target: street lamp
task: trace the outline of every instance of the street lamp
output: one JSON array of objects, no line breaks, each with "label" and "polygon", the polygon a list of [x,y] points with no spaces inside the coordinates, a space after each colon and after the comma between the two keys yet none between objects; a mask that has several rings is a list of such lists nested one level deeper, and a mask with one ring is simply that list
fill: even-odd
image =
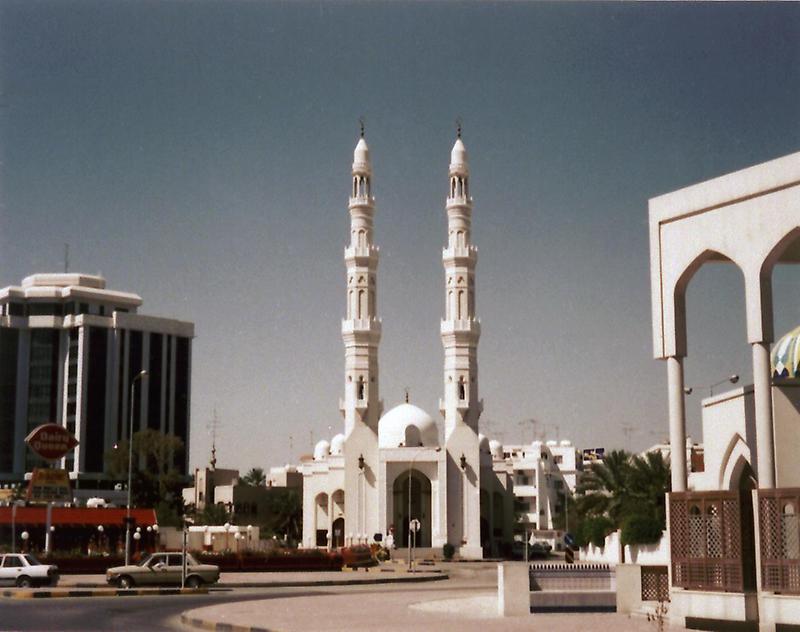
[{"label": "street lamp", "polygon": [[[408,560],[408,570],[411,571],[412,561],[411,532],[412,531],[411,526],[412,521],[411,512],[411,487],[413,466],[416,459],[424,450],[424,448],[417,450],[412,459],[409,467],[408,484],[408,528],[407,532]],[[441,451],[441,447],[438,447],[433,451],[437,453]]]},{"label": "street lamp", "polygon": [[[709,396],[713,396],[713,389],[716,387],[726,383],[726,382],[730,382],[731,384],[735,384],[739,381],[740,377],[738,374],[733,374],[728,377],[724,379],[707,386],[696,387],[699,388],[709,388]],[[685,395],[691,395],[695,387],[685,387],[684,389]]]},{"label": "street lamp", "polygon": [[29,534],[26,530],[21,533],[21,538],[23,541],[23,552],[25,552],[27,547],[26,548],[27,541],[29,538]]},{"label": "street lamp", "polygon": [[12,553],[16,553],[16,514],[17,508],[25,504],[21,501],[17,500],[12,502]]},{"label": "street lamp", "polygon": [[127,499],[126,526],[125,549],[125,566],[129,565],[130,561],[130,536],[131,514],[131,497],[132,475],[133,445],[134,410],[135,404],[136,382],[147,377],[149,373],[145,370],[141,370],[133,379],[131,383],[131,392],[130,417],[128,439],[129,439],[128,472]]}]

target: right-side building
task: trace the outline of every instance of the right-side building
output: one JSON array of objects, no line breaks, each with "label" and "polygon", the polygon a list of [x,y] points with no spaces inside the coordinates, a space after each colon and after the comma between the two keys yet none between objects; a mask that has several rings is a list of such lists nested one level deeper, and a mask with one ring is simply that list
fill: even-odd
[{"label": "right-side building", "polygon": [[[750,629],[764,631],[797,628],[800,618],[800,468],[797,457],[800,446],[800,335],[797,329],[783,337],[774,347],[772,277],[776,264],[800,264],[800,152],[649,200],[650,204],[651,279],[654,355],[667,366],[672,490],[668,497],[668,529],[670,544],[670,620],[697,629]],[[687,355],[686,290],[697,270],[708,261],[737,266],[744,281],[747,339],[752,351],[753,384],[702,401],[704,468],[689,480],[686,453],[685,392],[683,362]]]}]

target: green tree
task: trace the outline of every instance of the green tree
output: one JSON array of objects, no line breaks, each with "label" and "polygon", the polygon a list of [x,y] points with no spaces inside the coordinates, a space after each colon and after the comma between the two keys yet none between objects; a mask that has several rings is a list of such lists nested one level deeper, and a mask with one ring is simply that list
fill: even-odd
[{"label": "green tree", "polygon": [[272,488],[267,500],[267,507],[266,518],[261,525],[265,536],[273,535],[293,541],[299,540],[301,535],[302,521],[302,504],[299,494],[294,489],[278,488]]},{"label": "green tree", "polygon": [[266,475],[263,469],[255,467],[257,468],[252,468],[239,480],[242,484],[256,487],[266,485]]},{"label": "green tree", "polygon": [[[131,493],[133,506],[156,508],[159,523],[165,525],[178,525],[184,510],[182,496],[182,489],[187,483],[187,478],[175,467],[183,455],[184,445],[180,438],[162,433],[152,429],[146,429],[133,434],[132,486]],[[110,474],[117,479],[127,480],[129,443],[123,440],[117,447],[106,454],[106,460]]]},{"label": "green tree", "polygon": [[628,501],[631,465],[631,455],[623,450],[616,450],[609,453],[603,461],[592,463],[582,478],[577,490],[578,496],[577,500],[578,512],[579,516],[604,516],[610,519],[613,525],[619,525],[626,512]]},{"label": "green tree", "polygon": [[229,521],[229,514],[226,508],[223,504],[205,504],[203,511],[196,513],[196,520],[198,524],[207,525],[222,525]]}]

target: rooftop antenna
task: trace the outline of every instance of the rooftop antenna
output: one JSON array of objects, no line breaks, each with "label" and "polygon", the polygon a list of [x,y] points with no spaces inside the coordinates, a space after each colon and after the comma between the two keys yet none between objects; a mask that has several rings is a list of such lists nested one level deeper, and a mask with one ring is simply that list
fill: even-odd
[{"label": "rooftop antenna", "polygon": [[362,114],[358,119],[360,127],[360,137],[364,139],[365,133],[365,118]]},{"label": "rooftop antenna", "polygon": [[69,269],[69,244],[65,242],[64,247],[64,273],[67,273]]},{"label": "rooftop antenna", "polygon": [[625,437],[625,447],[630,449],[630,439],[631,435],[635,430],[633,424],[629,423],[623,423],[622,426],[622,431]]},{"label": "rooftop antenna", "polygon": [[460,116],[456,118],[457,132],[457,138],[461,139],[462,135],[462,119]]},{"label": "rooftop antenna", "polygon": [[213,409],[213,415],[211,420],[208,425],[212,440],[211,455],[210,465],[212,470],[215,469],[217,460],[216,457],[216,440],[219,423],[216,406]]}]

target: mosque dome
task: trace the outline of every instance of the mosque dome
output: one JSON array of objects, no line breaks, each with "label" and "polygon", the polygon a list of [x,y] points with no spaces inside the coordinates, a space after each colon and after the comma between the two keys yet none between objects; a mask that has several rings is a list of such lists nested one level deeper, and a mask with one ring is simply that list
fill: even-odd
[{"label": "mosque dome", "polygon": [[314,451],[314,460],[321,460],[325,458],[330,452],[331,445],[328,441],[323,439],[318,442],[315,446]]},{"label": "mosque dome", "polygon": [[468,164],[467,152],[464,144],[460,136],[456,141],[451,151],[451,169],[459,168],[465,170]]},{"label": "mosque dome", "polygon": [[438,446],[438,430],[434,419],[420,408],[408,403],[403,403],[391,409],[379,420],[379,448],[388,448],[426,446]]},{"label": "mosque dome", "polygon": [[800,326],[785,334],[774,346],[771,355],[772,376],[776,378],[795,378],[800,377]]},{"label": "mosque dome", "polygon": [[331,441],[330,446],[330,451],[331,455],[341,455],[343,452],[343,448],[345,439],[344,435],[340,433],[334,436]]},{"label": "mosque dome", "polygon": [[490,451],[494,459],[495,458],[502,458],[503,454],[503,447],[500,441],[496,440],[490,440],[489,445]]}]

